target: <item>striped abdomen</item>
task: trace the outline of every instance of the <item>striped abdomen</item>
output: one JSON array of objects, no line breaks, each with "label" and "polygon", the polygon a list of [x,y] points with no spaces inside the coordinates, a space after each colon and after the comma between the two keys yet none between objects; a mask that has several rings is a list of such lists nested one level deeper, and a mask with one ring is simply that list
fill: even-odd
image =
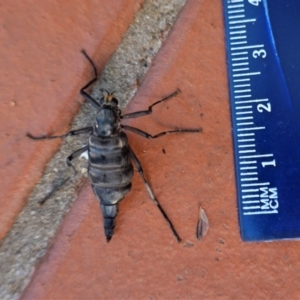
[{"label": "striped abdomen", "polygon": [[115,220],[118,210],[118,202],[124,198],[131,188],[131,182],[133,174],[133,167],[130,160],[130,154],[127,144],[128,146],[127,136],[123,131],[114,136],[105,138],[99,137],[94,131],[89,138],[89,164],[88,171],[89,177],[92,183],[92,187],[96,196],[100,202],[101,207],[104,218],[105,233],[108,241],[110,240],[112,235],[115,224]]}]

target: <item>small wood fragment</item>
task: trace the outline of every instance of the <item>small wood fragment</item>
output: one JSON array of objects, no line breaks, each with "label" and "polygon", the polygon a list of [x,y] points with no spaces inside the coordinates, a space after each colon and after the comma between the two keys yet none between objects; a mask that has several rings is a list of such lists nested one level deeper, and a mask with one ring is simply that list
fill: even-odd
[{"label": "small wood fragment", "polygon": [[197,239],[200,240],[207,234],[209,228],[209,224],[207,216],[203,208],[201,206],[200,208],[199,215],[199,219],[197,229]]}]

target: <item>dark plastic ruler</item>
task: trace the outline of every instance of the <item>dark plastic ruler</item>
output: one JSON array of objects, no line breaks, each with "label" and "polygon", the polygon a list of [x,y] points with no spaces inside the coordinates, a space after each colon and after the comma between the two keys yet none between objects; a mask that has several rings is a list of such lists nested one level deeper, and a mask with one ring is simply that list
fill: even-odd
[{"label": "dark plastic ruler", "polygon": [[223,0],[223,4],[226,36],[227,58],[235,159],[239,217],[242,240],[247,241],[262,241],[284,239],[295,239],[300,238],[300,0]]}]

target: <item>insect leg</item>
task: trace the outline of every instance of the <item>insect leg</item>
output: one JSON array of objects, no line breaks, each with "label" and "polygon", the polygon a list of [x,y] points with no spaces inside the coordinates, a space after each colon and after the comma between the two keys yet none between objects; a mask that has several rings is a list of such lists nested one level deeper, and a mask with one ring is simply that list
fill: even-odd
[{"label": "insect leg", "polygon": [[39,204],[43,204],[49,199],[61,188],[71,179],[71,177],[76,175],[77,173],[76,169],[75,168],[72,164],[71,162],[73,159],[78,157],[83,153],[88,150],[88,145],[85,146],[75,151],[69,156],[67,157],[66,162],[68,166],[72,168],[73,172],[73,174],[64,179],[64,180],[54,187],[52,191],[42,199],[39,202]]},{"label": "insect leg", "polygon": [[182,240],[181,239],[179,235],[173,225],[166,213],[161,206],[155,196],[149,184],[145,178],[141,164],[132,149],[131,149],[129,145],[128,147],[130,151],[131,157],[138,170],[139,173],[142,178],[150,197],[154,202],[155,203],[162,214],[164,218],[169,225],[178,242],[181,243]]},{"label": "insect leg", "polygon": [[[97,68],[96,67],[93,61],[92,60],[85,51],[83,48],[81,51],[84,56],[85,56],[90,63],[93,69],[94,73],[94,77],[97,78],[98,76]],[[88,86],[89,85],[85,86],[88,87]]]},{"label": "insect leg", "polygon": [[93,128],[92,126],[89,127],[87,127],[75,130],[70,131],[65,134],[57,136],[45,136],[37,137],[33,136],[29,133],[25,134],[28,135],[26,136],[34,140],[46,140],[58,138],[65,138],[69,136],[79,135],[80,134],[92,132]]},{"label": "insect leg", "polygon": [[97,81],[98,73],[95,65],[91,59],[84,50],[80,50],[90,63],[94,71],[94,78],[90,81],[83,87],[80,90],[80,94],[84,97],[86,101],[93,105],[95,108],[99,109],[101,106],[97,101],[86,92],[84,90],[89,87],[94,83]]},{"label": "insect leg", "polygon": [[122,116],[121,115],[121,119],[124,119],[135,118],[150,114],[152,113],[152,107],[160,103],[178,95],[180,92],[180,90],[178,88],[176,91],[160,100],[154,103],[148,107],[148,110],[140,111],[135,112],[126,114]]},{"label": "insect leg", "polygon": [[83,147],[74,151],[71,155],[67,157],[66,162],[68,166],[73,168],[74,172],[74,175],[78,174],[77,173],[77,172],[75,168],[71,163],[72,160],[80,156],[80,155],[88,150],[88,145],[87,145]]},{"label": "insect leg", "polygon": [[152,139],[157,138],[163,136],[167,134],[178,133],[193,133],[202,132],[202,129],[181,129],[169,131],[162,132],[155,135],[152,135],[148,133],[137,128],[125,125],[121,125],[121,126],[123,129],[131,131],[148,139]]}]

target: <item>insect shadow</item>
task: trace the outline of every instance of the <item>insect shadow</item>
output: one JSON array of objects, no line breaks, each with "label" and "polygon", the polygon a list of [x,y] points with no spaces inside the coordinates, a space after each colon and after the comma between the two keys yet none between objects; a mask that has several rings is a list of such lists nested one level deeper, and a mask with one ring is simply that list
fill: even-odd
[{"label": "insect shadow", "polygon": [[[78,157],[88,150],[88,173],[94,193],[99,201],[104,219],[104,229],[107,241],[110,241],[114,233],[116,218],[118,211],[118,204],[126,195],[130,191],[132,186],[133,168],[132,162],[134,163],[142,179],[151,199],[153,200],[165,219],[178,242],[182,241],[168,216],[156,198],[151,187],[146,179],[140,162],[128,143],[127,137],[123,130],[127,130],[148,139],[155,139],[168,134],[179,133],[199,133],[203,129],[180,129],[161,132],[155,135],[150,134],[137,128],[121,124],[121,120],[140,117],[151,114],[154,106],[167,100],[175,96],[180,93],[179,89],[170,95],[165,97],[149,106],[147,110],[139,111],[126,114],[122,114],[114,94],[106,91],[103,96],[98,102],[90,95],[85,90],[97,81],[98,73],[95,65],[89,56],[82,50],[83,54],[92,66],[94,73],[94,78],[81,88],[80,93],[88,103],[90,103],[97,111],[96,117],[92,126],[70,131],[65,134],[57,136],[43,136],[37,137],[28,133],[27,136],[34,140],[47,140],[89,133],[88,143],[83,147],[75,151],[66,160],[66,164],[73,169],[76,175],[76,169],[71,163],[73,159]],[[64,180],[57,186],[44,198],[40,202],[42,205],[47,200],[71,178],[71,176]]]}]

